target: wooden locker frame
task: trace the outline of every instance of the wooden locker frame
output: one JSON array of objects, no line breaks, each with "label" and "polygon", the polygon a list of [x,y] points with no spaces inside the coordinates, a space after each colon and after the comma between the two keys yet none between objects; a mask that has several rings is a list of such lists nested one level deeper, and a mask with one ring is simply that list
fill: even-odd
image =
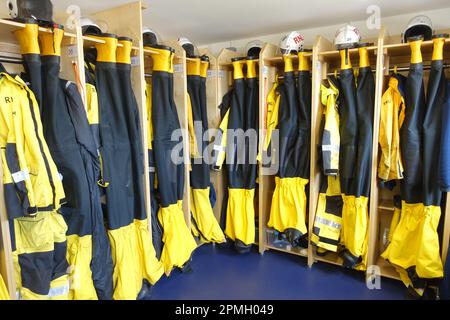
[{"label": "wooden locker frame", "polygon": [[[269,241],[269,233],[273,234],[274,230],[266,226],[269,219],[272,200],[275,187],[275,174],[265,174],[265,170],[262,163],[258,163],[259,197],[259,204],[258,208],[259,214],[259,253],[262,254],[267,250],[272,250],[279,251],[303,257],[308,259],[308,253],[309,249],[303,248],[294,248],[289,245],[285,246],[277,246]],[[266,123],[266,112],[267,96],[275,81],[277,73],[281,75],[284,69],[284,64],[283,57],[279,55],[280,53],[279,47],[269,43],[267,43],[263,48],[260,54],[259,65],[260,63],[259,74],[259,93],[260,97],[259,106],[259,127],[261,127],[259,141],[259,150],[263,150],[264,142],[266,131],[265,125]],[[293,60],[294,62],[298,61],[298,57],[294,55]],[[305,53],[305,56],[311,57],[312,53]],[[308,226],[308,218],[306,223]]]},{"label": "wooden locker frame", "polygon": [[[399,67],[409,67],[410,61],[410,49],[408,43],[401,43],[401,36],[389,36],[385,29],[380,34],[378,52],[379,56],[377,80],[376,103],[375,111],[374,115],[377,120],[374,126],[373,157],[372,170],[371,203],[370,241],[369,242],[369,265],[377,266],[379,269],[374,271],[371,275],[367,274],[368,278],[374,276],[379,271],[380,276],[397,280],[401,280],[399,275],[394,266],[389,263],[380,256],[381,253],[378,247],[380,234],[379,232],[380,216],[386,214],[392,213],[394,209],[393,201],[384,199],[383,195],[392,197],[394,192],[390,192],[380,189],[378,185],[378,179],[379,149],[378,142],[379,122],[381,107],[381,100],[386,79],[385,77],[390,74],[390,66],[395,65]],[[442,240],[440,244],[442,261],[445,267],[446,258],[448,254],[450,235],[450,195],[448,192],[445,196],[447,200],[446,205],[441,214],[441,219],[443,219],[443,229]],[[431,61],[431,56],[433,44],[432,40],[422,42],[422,52],[425,65]],[[444,51],[444,60],[450,61],[450,39],[447,39]],[[450,30],[443,30],[435,33],[449,33]],[[425,81],[429,76],[426,70],[424,76]],[[427,80],[423,86],[427,87]]]},{"label": "wooden locker frame", "polygon": [[[318,155],[317,145],[319,141],[321,116],[323,111],[320,94],[320,87],[322,80],[326,79],[330,70],[336,71],[340,69],[340,58],[339,51],[335,50],[331,42],[319,35],[313,47],[312,104],[312,113],[311,117],[312,121],[311,128],[311,167],[309,205],[309,231],[310,237],[309,241],[308,264],[311,267],[314,263],[319,261],[340,266],[342,267],[342,259],[337,253],[329,252],[324,256],[319,256],[314,252],[311,237],[313,230],[321,182],[321,177],[320,168],[317,163]],[[377,79],[378,64],[379,60],[378,55],[379,38],[367,41],[375,44],[368,46],[369,58],[372,68],[375,72],[374,79]],[[349,49],[352,64],[356,69],[359,60],[358,49]],[[371,205],[369,202],[369,218],[371,215]],[[382,28],[380,34],[385,33]],[[370,183],[373,184],[373,176]],[[369,221],[369,227],[370,229],[370,219]]]}]

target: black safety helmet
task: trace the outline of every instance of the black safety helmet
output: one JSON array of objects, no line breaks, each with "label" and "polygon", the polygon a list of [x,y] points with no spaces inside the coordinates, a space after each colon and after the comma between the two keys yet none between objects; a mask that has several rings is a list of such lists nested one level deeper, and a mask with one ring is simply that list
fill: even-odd
[{"label": "black safety helmet", "polygon": [[15,20],[20,21],[24,21],[31,18],[37,20],[39,23],[44,24],[53,23],[53,3],[49,0],[7,0],[7,6],[9,11],[9,15]]},{"label": "black safety helmet", "polygon": [[253,40],[246,45],[247,56],[249,57],[253,57],[258,58],[263,45],[263,43],[259,40]]},{"label": "black safety helmet", "polygon": [[144,46],[148,47],[159,44],[158,43],[158,38],[155,32],[150,29],[150,28],[145,27],[143,30],[143,42]]},{"label": "black safety helmet", "polygon": [[196,50],[197,51],[195,46],[188,38],[182,37],[178,39],[179,46],[180,44],[186,52],[186,56],[189,57],[194,57],[199,56],[196,54]]},{"label": "black safety helmet", "polygon": [[85,35],[100,35],[103,33],[102,32],[99,26],[95,22],[88,18],[84,17],[80,19],[80,23],[82,30],[82,34]]},{"label": "black safety helmet", "polygon": [[424,41],[431,40],[433,32],[431,19],[424,15],[419,15],[414,17],[409,21],[407,26],[403,34],[403,42],[408,42],[408,38],[419,36],[423,36]]}]

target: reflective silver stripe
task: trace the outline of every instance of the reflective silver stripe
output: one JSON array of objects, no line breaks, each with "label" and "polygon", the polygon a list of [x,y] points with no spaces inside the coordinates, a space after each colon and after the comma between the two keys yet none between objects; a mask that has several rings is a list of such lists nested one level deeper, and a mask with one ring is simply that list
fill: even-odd
[{"label": "reflective silver stripe", "polygon": [[156,170],[154,166],[150,167],[149,166],[149,171],[150,173],[154,173]]},{"label": "reflective silver stripe", "polygon": [[67,281],[67,284],[63,286],[52,288],[50,288],[50,290],[48,294],[48,297],[52,298],[53,297],[64,295],[68,293],[69,291],[69,284]]},{"label": "reflective silver stripe", "polygon": [[324,217],[316,216],[316,222],[320,223],[327,226],[340,230],[341,228],[341,224],[335,222],[328,219],[322,218]]},{"label": "reflective silver stripe", "polygon": [[15,182],[13,183],[18,183],[23,181],[31,179],[30,178],[29,171],[26,169],[24,169],[24,170],[12,173],[11,174],[12,180]]},{"label": "reflective silver stripe", "polygon": [[338,145],[322,145],[322,150],[325,151],[338,151],[340,150],[340,146]]},{"label": "reflective silver stripe", "polygon": [[213,149],[216,151],[225,151],[226,149],[226,147],[219,145],[214,145]]}]

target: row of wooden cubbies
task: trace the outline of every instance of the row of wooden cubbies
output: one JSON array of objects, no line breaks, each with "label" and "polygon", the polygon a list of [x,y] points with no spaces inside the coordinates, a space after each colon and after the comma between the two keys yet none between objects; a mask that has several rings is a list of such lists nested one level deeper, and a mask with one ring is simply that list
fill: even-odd
[{"label": "row of wooden cubbies", "polygon": [[[369,208],[370,219],[369,232],[368,265],[378,266],[382,276],[399,280],[396,270],[380,257],[382,233],[384,226],[388,226],[394,209],[392,198],[393,192],[379,188],[377,181],[379,119],[382,94],[386,85],[386,77],[395,65],[407,69],[410,57],[408,44],[400,43],[400,36],[393,37],[389,36],[386,29],[382,28],[377,39],[364,39],[375,44],[369,48],[370,60],[376,79],[376,91],[374,113],[371,194]],[[147,8],[139,1],[91,15],[93,19],[108,23],[108,32],[133,38],[132,80],[133,88],[140,108],[141,122],[143,130],[143,145],[147,146],[145,91],[145,84],[151,74],[151,60],[148,49],[144,49],[142,37],[142,11]],[[320,85],[322,80],[339,68],[340,59],[338,51],[334,50],[332,43],[323,37],[317,36],[311,52],[312,74],[312,113],[311,168],[309,194],[308,222],[310,235],[313,227],[320,185],[320,173],[317,163],[317,147],[321,115],[323,107],[320,100]],[[267,250],[276,250],[304,257],[310,267],[317,261],[338,265],[343,265],[339,256],[333,253],[322,256],[316,255],[311,245],[306,249],[299,249],[278,245],[273,242],[272,230],[267,227],[274,184],[274,176],[263,174],[263,169],[259,168],[259,183],[256,195],[256,212],[257,242],[261,255]],[[217,128],[220,121],[219,105],[223,96],[232,87],[232,70],[231,59],[240,55],[224,48],[216,58],[206,49],[199,49],[200,53],[210,56],[210,67],[207,80],[207,92],[209,128]],[[84,84],[84,65],[83,48],[93,46],[97,39],[82,35],[80,26],[66,32],[63,47],[61,76],[75,82],[75,74],[79,75],[81,84]],[[276,45],[266,44],[260,53],[259,64],[260,94],[260,120],[259,127],[263,128],[267,94],[275,80],[276,74],[281,74],[283,70],[283,60]],[[3,186],[0,182],[0,272],[6,282],[12,298],[16,297],[9,228],[3,196]],[[186,53],[176,41],[167,41],[163,44],[171,46],[176,50],[174,81],[174,94],[182,128],[187,128],[187,106]],[[0,19],[0,54],[8,56],[19,56],[19,48],[13,34],[14,30],[25,26],[21,23]],[[217,195],[217,202],[214,211],[219,221],[225,187],[224,172],[211,171],[211,176]],[[443,262],[445,260],[449,246],[450,232],[450,205],[443,209],[442,220],[441,249]],[[184,208],[186,222],[190,227],[190,206],[189,179],[185,181]],[[432,41],[425,41],[422,46],[424,61],[431,61]],[[145,175],[146,196],[146,206],[150,209],[149,182],[148,175]],[[350,50],[352,63],[356,66],[358,62],[357,50]],[[450,41],[446,40],[445,59],[450,60]],[[67,19],[67,13],[56,17],[56,21],[64,24]],[[148,160],[145,152],[145,172],[148,172]],[[186,151],[189,147],[188,139],[184,139]],[[51,32],[42,27],[39,32]],[[0,163],[0,180],[2,175]],[[260,144],[264,140],[260,136]],[[185,152],[186,158],[190,152]],[[450,199],[447,194],[447,204]]]}]

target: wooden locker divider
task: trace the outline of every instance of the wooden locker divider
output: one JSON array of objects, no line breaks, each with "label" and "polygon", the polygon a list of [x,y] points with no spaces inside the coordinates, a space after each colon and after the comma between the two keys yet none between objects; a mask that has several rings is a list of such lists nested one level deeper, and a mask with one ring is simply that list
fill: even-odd
[{"label": "wooden locker divider", "polygon": [[10,228],[9,221],[7,216],[6,207],[4,196],[3,180],[3,174],[2,165],[0,162],[0,273],[8,290],[11,299],[16,299],[16,286],[13,262],[10,232]]},{"label": "wooden locker divider", "polygon": [[[215,67],[211,69],[216,80],[216,101],[214,105],[211,105],[208,100],[208,118],[210,128],[218,129],[221,119],[219,106],[222,101],[223,96],[231,89],[232,83],[232,74],[231,59],[240,55],[233,51],[226,49],[222,49],[216,59],[216,63]],[[211,176],[216,192],[216,204],[213,209],[216,217],[220,224],[221,219],[222,209],[225,204],[223,202],[225,193],[227,188],[225,167],[224,166],[221,170],[211,171]]]},{"label": "wooden locker divider", "polygon": [[[275,176],[277,172],[272,171],[273,168],[264,168],[262,163],[258,163],[258,169],[259,191],[259,251],[261,255],[266,250],[270,249],[304,257],[308,257],[308,250],[301,248],[293,248],[289,245],[283,244],[274,244],[274,229],[267,227],[275,185]],[[259,150],[263,149],[266,132],[265,133],[267,95],[275,82],[277,74],[282,75],[284,68],[283,58],[279,55],[280,53],[279,47],[268,43],[263,48],[260,54],[259,82],[260,106],[259,115],[260,113],[259,124],[260,129],[259,146]],[[272,160],[271,166],[276,166],[276,158]],[[299,60],[295,56],[293,60]],[[276,151],[272,148],[272,152]]]},{"label": "wooden locker divider", "polygon": [[370,199],[370,212],[369,231],[368,266],[374,266],[378,269],[373,269],[367,272],[367,280],[379,273],[382,276],[393,279],[400,280],[399,276],[394,267],[380,257],[380,224],[386,226],[388,217],[394,210],[392,198],[392,193],[387,190],[380,188],[378,182],[378,167],[380,155],[378,141],[380,123],[381,105],[381,101],[384,90],[385,82],[384,77],[389,73],[389,59],[386,48],[384,50],[384,44],[388,37],[385,30],[382,30],[378,42],[378,57],[376,79],[376,91],[375,96],[374,121],[372,156],[372,164],[371,175],[372,177]]},{"label": "wooden locker divider", "polygon": [[[319,142],[321,116],[323,112],[323,107],[320,96],[320,86],[323,80],[327,78],[328,74],[340,70],[340,58],[339,51],[334,49],[331,42],[319,35],[313,47],[312,103],[311,126],[311,167],[309,205],[309,230],[310,240],[313,229],[318,202],[319,193],[322,180],[321,176],[320,167],[318,163],[318,153],[317,146]],[[342,258],[336,253],[328,251],[325,256],[320,256],[315,253],[312,246],[311,241],[309,241],[308,263],[310,267],[315,262],[319,261],[342,266]],[[378,39],[367,41],[376,43],[368,47],[370,63],[374,71],[378,69],[373,67],[379,62],[377,57],[378,49]],[[349,49],[352,65],[357,69],[359,60],[358,49]],[[371,215],[370,206],[369,204],[369,215]]]},{"label": "wooden locker divider", "polygon": [[[259,66],[259,126],[260,130],[259,135],[259,151],[261,152],[263,149],[266,132],[265,128],[266,120],[266,105],[267,95],[275,81],[276,73],[276,65],[274,65],[270,62],[268,60],[276,56],[278,47],[268,42],[262,49],[260,53]],[[262,254],[269,248],[267,230],[268,229],[267,224],[269,218],[271,202],[275,185],[273,177],[265,174],[265,169],[260,161],[258,164],[258,176],[259,186],[258,195],[259,199],[258,210],[259,221],[258,231],[259,253]]]},{"label": "wooden locker divider", "polygon": [[319,56],[319,53],[332,49],[332,43],[323,37],[322,36],[318,36],[313,46],[312,67],[312,94],[311,117],[311,143],[310,166],[309,200],[309,227],[308,266],[311,268],[314,262],[315,262],[313,248],[311,241],[311,236],[314,224],[320,188],[321,176],[321,170],[317,163],[318,159],[317,147],[316,147],[319,142],[321,116],[323,112],[323,108],[320,96],[320,86],[323,78],[326,78],[327,64],[323,56]]},{"label": "wooden locker divider", "polygon": [[[400,194],[399,182],[393,191],[379,187],[378,171],[378,167],[380,155],[378,143],[378,138],[381,104],[381,98],[388,81],[387,77],[390,73],[391,68],[395,65],[399,67],[409,67],[410,61],[410,49],[408,43],[401,43],[401,38],[399,35],[390,37],[384,30],[380,35],[378,52],[379,56],[377,80],[377,85],[375,113],[374,141],[373,152],[371,198],[371,212],[369,250],[369,264],[378,267],[378,270],[373,270],[372,276],[379,271],[379,274],[384,277],[400,280],[400,276],[393,266],[380,256],[382,252],[381,243],[385,244],[385,240],[394,209],[393,194]],[[448,193],[444,196],[447,198],[447,205],[442,211],[441,219],[443,219],[443,229],[441,247],[441,257],[444,264],[448,253],[449,242],[450,238],[450,204],[449,206],[450,197]],[[422,51],[424,62],[427,66],[430,63],[432,54],[433,41],[424,41],[422,44]],[[447,39],[444,54],[444,59],[448,62],[450,59],[450,39]],[[424,72],[425,87],[426,89],[429,71]],[[448,33],[450,30],[443,30],[435,33]]]},{"label": "wooden locker divider", "polygon": [[[125,36],[130,37],[133,41],[131,79],[133,89],[137,102],[139,111],[142,136],[142,142],[144,153],[144,174],[142,178],[144,182],[145,206],[148,217],[148,227],[152,237],[151,220],[151,207],[150,200],[149,171],[147,147],[147,115],[145,89],[144,66],[144,60],[142,16],[142,11],[146,8],[141,1],[136,1],[96,13],[89,16],[95,21],[102,21],[108,23],[108,32],[121,36]],[[91,46],[98,41],[88,36],[82,36],[85,46]]]}]

